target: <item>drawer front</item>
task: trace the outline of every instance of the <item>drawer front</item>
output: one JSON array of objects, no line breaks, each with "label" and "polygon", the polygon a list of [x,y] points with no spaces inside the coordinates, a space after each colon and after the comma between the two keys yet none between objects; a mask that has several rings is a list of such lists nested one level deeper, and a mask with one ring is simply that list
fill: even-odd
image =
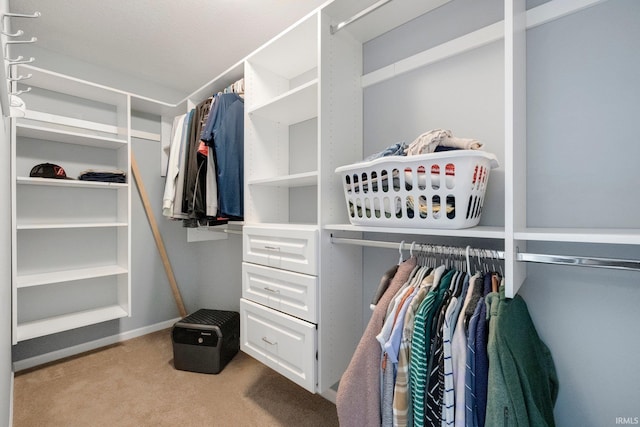
[{"label": "drawer front", "polygon": [[306,274],[317,275],[317,249],[318,233],[317,228],[289,226],[285,228],[272,228],[253,226],[244,226],[243,231],[243,243],[244,261]]},{"label": "drawer front", "polygon": [[315,325],[283,314],[247,300],[241,298],[240,303],[241,327],[241,350],[314,394],[316,390],[316,337],[317,333]]},{"label": "drawer front", "polygon": [[316,301],[317,297],[317,277],[249,263],[243,263],[243,287],[242,296],[247,299],[313,323],[317,323]]}]

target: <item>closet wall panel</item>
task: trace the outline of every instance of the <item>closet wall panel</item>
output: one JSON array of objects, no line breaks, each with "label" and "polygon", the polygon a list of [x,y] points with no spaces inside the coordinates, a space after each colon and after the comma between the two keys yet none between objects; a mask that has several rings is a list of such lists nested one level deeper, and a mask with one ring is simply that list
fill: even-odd
[{"label": "closet wall panel", "polygon": [[[640,52],[638,41],[640,37],[640,3],[631,1],[606,3],[527,31],[528,167],[528,227],[546,227],[637,228],[640,211],[640,199],[632,196],[636,184],[640,181],[640,147],[637,130],[638,104],[640,97]],[[597,26],[596,22],[610,22],[616,25]]]},{"label": "closet wall panel", "polygon": [[[527,132],[528,162],[527,215],[529,227],[619,227],[638,228],[640,201],[630,195],[635,192],[640,175],[636,160],[640,158],[636,125],[639,109],[640,88],[637,78],[640,72],[640,3],[631,0],[609,1],[567,17],[527,31]],[[526,282],[520,292],[526,300],[541,337],[552,350],[560,382],[560,391],[555,413],[558,425],[579,425],[590,426],[615,425],[617,417],[636,417],[640,415],[637,404],[640,399],[640,373],[634,356],[640,352],[636,327],[640,322],[640,294],[638,273],[529,264]],[[602,257],[640,259],[639,246],[571,244],[528,242],[528,252],[582,254]],[[599,364],[607,369],[592,369]]]},{"label": "closet wall panel", "polygon": [[[409,144],[422,133],[437,128],[450,129],[455,136],[478,139],[485,144],[484,149],[496,155],[500,164],[504,165],[504,74],[502,43],[496,42],[484,47],[414,71],[366,88],[364,92],[364,157],[375,153],[396,142],[403,141]],[[504,226],[504,167],[491,171],[490,184],[487,191],[480,225]]]},{"label": "closet wall panel", "polygon": [[[637,403],[640,398],[640,370],[637,365],[637,356],[640,352],[640,345],[637,339],[637,326],[640,322],[638,282],[638,272],[634,272],[541,265],[532,264],[527,267],[527,278],[519,293],[525,300],[540,336],[551,349],[559,380],[560,388],[555,410],[557,426],[574,425],[592,427],[616,425],[616,417],[640,417]],[[611,247],[606,255],[638,259],[640,252],[637,247],[630,251],[628,247]],[[529,242],[528,250],[533,251],[561,250],[565,245],[549,247],[548,243]],[[585,252],[585,248],[568,247],[576,254],[578,249]]]},{"label": "closet wall panel", "polygon": [[[364,44],[363,49],[363,73],[365,74],[433,47],[499,21],[503,20],[504,0],[452,0],[424,15],[420,16],[393,30]],[[415,33],[428,32],[428,37],[415,37]],[[451,16],[455,16],[455,24],[452,24]]]}]

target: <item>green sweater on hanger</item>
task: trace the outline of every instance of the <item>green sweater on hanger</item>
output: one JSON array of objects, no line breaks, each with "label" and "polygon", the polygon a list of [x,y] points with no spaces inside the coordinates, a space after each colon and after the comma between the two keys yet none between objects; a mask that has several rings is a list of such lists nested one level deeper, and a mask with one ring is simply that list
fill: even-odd
[{"label": "green sweater on hanger", "polygon": [[555,426],[553,409],[558,393],[558,380],[551,354],[547,346],[540,339],[530,317],[525,301],[518,294],[512,299],[506,299],[503,285],[498,293],[494,292],[487,296],[489,323],[488,353],[489,359],[488,397],[485,426],[530,426],[534,427]]}]

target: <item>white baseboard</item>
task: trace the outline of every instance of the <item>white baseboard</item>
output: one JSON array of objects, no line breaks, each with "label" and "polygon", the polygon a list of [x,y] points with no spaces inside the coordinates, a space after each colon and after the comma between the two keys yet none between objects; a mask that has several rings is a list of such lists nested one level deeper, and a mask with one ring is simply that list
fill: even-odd
[{"label": "white baseboard", "polygon": [[128,331],[115,335],[96,340],[44,354],[14,362],[13,367],[14,373],[68,357],[134,338],[164,329],[169,328],[182,318],[176,318],[140,328]]},{"label": "white baseboard", "polygon": [[337,391],[332,388],[329,388],[329,389],[319,394],[321,396],[327,400],[335,404],[337,399]]}]

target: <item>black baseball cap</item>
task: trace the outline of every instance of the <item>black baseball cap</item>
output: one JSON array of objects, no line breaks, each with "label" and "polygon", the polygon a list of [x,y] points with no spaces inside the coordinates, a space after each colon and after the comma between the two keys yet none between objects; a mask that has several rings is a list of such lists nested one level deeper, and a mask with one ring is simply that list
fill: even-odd
[{"label": "black baseball cap", "polygon": [[68,178],[65,171],[61,166],[50,163],[43,163],[35,166],[31,169],[29,177],[35,177],[57,179],[71,179],[73,178]]}]

